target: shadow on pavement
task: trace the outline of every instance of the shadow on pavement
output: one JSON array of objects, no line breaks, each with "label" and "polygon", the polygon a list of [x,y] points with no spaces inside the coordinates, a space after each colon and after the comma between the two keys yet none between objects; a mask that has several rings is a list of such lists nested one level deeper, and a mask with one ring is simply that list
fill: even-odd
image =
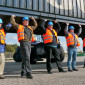
[{"label": "shadow on pavement", "polygon": [[[9,77],[12,77],[11,75],[15,75],[13,77],[20,77],[21,69],[21,63],[11,62],[6,62],[5,71],[5,75],[9,75]],[[47,74],[46,65],[45,63],[39,63],[37,64],[31,65],[32,69],[32,74]],[[52,72],[54,73],[58,72],[58,71],[57,67],[55,63],[52,63],[52,68],[57,70],[55,71]],[[77,62],[78,69],[79,68],[83,68],[83,66],[80,66],[84,64],[84,62]],[[63,62],[62,65],[64,68],[65,69],[67,69],[67,62]],[[18,75],[20,76],[15,76]]]}]

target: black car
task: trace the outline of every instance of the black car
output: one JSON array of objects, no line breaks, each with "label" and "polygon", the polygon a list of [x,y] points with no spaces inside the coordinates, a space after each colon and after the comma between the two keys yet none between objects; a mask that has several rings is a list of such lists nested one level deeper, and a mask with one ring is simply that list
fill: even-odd
[{"label": "black car", "polygon": [[[35,38],[37,38],[37,41],[33,42],[32,41],[31,52],[30,63],[33,64],[37,63],[35,62],[38,61],[43,61],[43,58],[46,58],[45,50],[44,49],[44,45],[43,41],[42,36],[38,35],[35,35]],[[19,62],[23,61],[22,60],[20,53],[20,47],[17,47],[17,48],[16,52],[15,52],[13,57],[14,61]],[[64,59],[65,55],[63,47],[59,44],[61,43],[58,44],[58,49],[60,53],[60,57],[61,63]],[[55,62],[55,58],[53,56],[51,59],[51,62]]]}]

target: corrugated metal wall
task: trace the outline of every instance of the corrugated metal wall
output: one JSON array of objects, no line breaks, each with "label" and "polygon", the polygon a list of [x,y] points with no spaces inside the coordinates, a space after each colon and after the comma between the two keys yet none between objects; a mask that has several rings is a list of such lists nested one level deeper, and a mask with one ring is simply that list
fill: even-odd
[{"label": "corrugated metal wall", "polygon": [[81,18],[85,18],[85,0],[0,0],[0,4],[1,6],[5,6],[17,8],[29,10],[38,11],[39,12],[50,13],[54,14],[67,16]]}]

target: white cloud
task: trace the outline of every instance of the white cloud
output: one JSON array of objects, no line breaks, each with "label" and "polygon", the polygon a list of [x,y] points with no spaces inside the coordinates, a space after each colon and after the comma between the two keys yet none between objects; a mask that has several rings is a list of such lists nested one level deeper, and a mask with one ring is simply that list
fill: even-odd
[{"label": "white cloud", "polygon": [[8,42],[10,43],[6,43],[12,45],[13,45],[13,42]]}]

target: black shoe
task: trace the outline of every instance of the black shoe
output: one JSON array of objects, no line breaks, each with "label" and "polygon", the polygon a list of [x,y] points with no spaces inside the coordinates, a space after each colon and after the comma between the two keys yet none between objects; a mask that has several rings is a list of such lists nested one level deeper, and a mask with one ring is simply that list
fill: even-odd
[{"label": "black shoe", "polygon": [[73,69],[73,71],[78,71],[78,69]]},{"label": "black shoe", "polygon": [[48,74],[52,74],[52,71],[48,71]]},{"label": "black shoe", "polygon": [[52,74],[52,69],[48,70],[50,69],[48,69],[47,68],[48,74]]},{"label": "black shoe", "polygon": [[69,72],[74,72],[70,69],[68,69]]},{"label": "black shoe", "polygon": [[61,72],[66,72],[68,71],[62,70],[58,71]]},{"label": "black shoe", "polygon": [[84,69],[85,67],[85,66],[83,67]]},{"label": "black shoe", "polygon": [[33,78],[31,74],[32,73],[26,73],[27,78],[32,79]]},{"label": "black shoe", "polygon": [[5,79],[4,75],[0,75],[0,79]]},{"label": "black shoe", "polygon": [[24,76],[24,72],[22,70],[21,75],[21,77]]},{"label": "black shoe", "polygon": [[61,68],[60,67],[59,72],[68,72],[64,70],[63,69],[63,68]]}]

